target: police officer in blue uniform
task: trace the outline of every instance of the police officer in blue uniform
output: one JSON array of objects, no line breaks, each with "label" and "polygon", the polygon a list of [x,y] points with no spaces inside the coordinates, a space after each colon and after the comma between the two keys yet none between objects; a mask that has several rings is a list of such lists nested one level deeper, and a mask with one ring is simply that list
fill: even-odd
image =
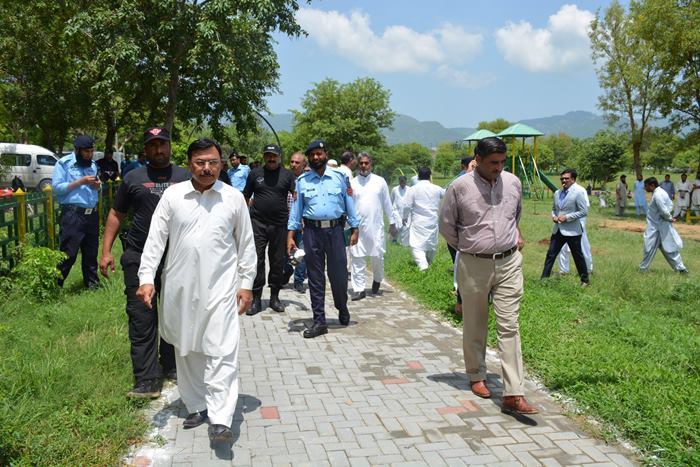
[{"label": "police officer in blue uniform", "polygon": [[311,143],[305,151],[311,170],[301,175],[297,180],[297,197],[293,203],[288,223],[287,250],[289,255],[296,249],[294,234],[301,229],[303,220],[304,235],[303,240],[314,323],[311,328],[306,329],[303,334],[304,338],[313,338],[328,333],[325,314],[325,277],[324,264],[327,259],[327,269],[335,307],[339,313],[339,320],[342,325],[349,325],[350,316],[347,306],[347,264],[343,227],[346,220],[351,228],[350,245],[357,244],[359,222],[356,215],[352,198],[347,192],[347,185],[344,174],[326,167],[328,159],[325,142],[318,140]]},{"label": "police officer in blue uniform", "polygon": [[52,190],[61,207],[60,222],[60,250],[68,257],[57,266],[62,276],[58,284],[62,286],[76,260],[79,249],[82,256],[82,273],[85,286],[92,289],[98,285],[97,258],[99,239],[99,222],[97,209],[98,195],[101,186],[96,163],[92,160],[95,144],[94,139],[88,135],[80,135],[74,142],[74,152],[60,159],[55,165],[52,178]]}]

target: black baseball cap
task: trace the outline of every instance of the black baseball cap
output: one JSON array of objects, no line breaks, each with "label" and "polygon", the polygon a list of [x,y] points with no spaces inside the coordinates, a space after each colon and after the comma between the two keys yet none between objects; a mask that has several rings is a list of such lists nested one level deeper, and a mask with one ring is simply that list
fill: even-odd
[{"label": "black baseball cap", "polygon": [[307,155],[308,156],[310,152],[316,149],[321,149],[326,150],[326,143],[322,140],[316,140],[309,144],[309,145],[305,151],[305,155]]},{"label": "black baseball cap", "polygon": [[274,144],[269,144],[264,147],[262,153],[265,154],[269,153],[274,154],[278,156],[282,156],[282,151],[280,147]]},{"label": "black baseball cap", "polygon": [[89,135],[79,135],[74,141],[74,145],[75,149],[90,149],[95,147],[95,141],[93,137]]},{"label": "black baseball cap", "polygon": [[171,141],[170,133],[167,129],[160,127],[153,127],[148,129],[144,132],[143,139],[143,143],[145,144],[151,141],[156,139],[160,139],[166,141]]}]

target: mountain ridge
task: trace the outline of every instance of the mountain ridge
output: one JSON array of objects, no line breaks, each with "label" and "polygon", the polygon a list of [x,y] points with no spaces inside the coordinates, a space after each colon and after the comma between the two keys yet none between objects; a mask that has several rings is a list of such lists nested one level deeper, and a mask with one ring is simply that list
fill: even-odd
[{"label": "mountain ridge", "polygon": [[[455,127],[449,128],[436,121],[420,121],[413,117],[402,114],[397,114],[392,128],[383,130],[387,143],[391,145],[395,144],[416,142],[430,148],[435,147],[440,143],[459,141],[473,132],[476,128],[462,127]],[[564,114],[513,121],[533,127],[546,135],[564,133],[570,136],[583,138],[592,136],[599,131],[610,127],[602,116],[586,111],[571,111]],[[277,131],[291,131],[293,118],[292,114],[288,113],[267,115],[266,117]]]}]

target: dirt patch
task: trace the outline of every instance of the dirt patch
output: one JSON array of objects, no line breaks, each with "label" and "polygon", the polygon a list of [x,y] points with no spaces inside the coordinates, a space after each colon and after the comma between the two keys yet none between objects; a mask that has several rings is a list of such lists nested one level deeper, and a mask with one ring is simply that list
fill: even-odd
[{"label": "dirt patch", "polygon": [[[599,224],[599,227],[641,233],[646,229],[646,222],[618,220],[605,220]],[[674,227],[679,233],[683,239],[690,239],[696,241],[700,241],[700,225],[694,225],[679,223],[674,223]]]}]

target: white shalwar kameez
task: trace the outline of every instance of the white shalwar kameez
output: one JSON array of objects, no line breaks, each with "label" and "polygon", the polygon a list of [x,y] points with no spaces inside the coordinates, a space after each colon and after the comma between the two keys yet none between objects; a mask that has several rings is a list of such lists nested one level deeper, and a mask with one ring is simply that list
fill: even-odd
[{"label": "white shalwar kameez", "polygon": [[358,243],[350,248],[352,260],[352,286],[354,292],[361,292],[365,290],[366,280],[366,257],[369,257],[372,263],[373,281],[380,283],[384,277],[384,255],[386,251],[384,225],[384,214],[389,219],[390,223],[396,226],[400,221],[391,204],[388,187],[383,177],[371,173],[367,176],[359,175],[351,180],[351,184],[353,192],[353,199],[357,215],[360,221]]},{"label": "white shalwar kameez", "polygon": [[419,180],[410,190],[406,200],[406,204],[411,213],[409,242],[414,260],[421,271],[427,270],[435,255],[437,249],[438,233],[438,215],[440,203],[445,193],[445,189],[434,184],[427,180]]},{"label": "white shalwar kameez", "polygon": [[694,182],[693,182],[691,198],[691,207],[694,215],[700,215],[700,178],[696,178]]},{"label": "white shalwar kameez", "polygon": [[672,218],[671,213],[673,208],[673,204],[666,191],[658,186],[653,193],[651,202],[648,208],[647,217],[647,226],[644,236],[644,257],[639,267],[641,271],[646,271],[650,265],[656,253],[656,249],[661,249],[662,253],[667,261],[675,271],[682,272],[687,272],[681,258],[680,251],[683,246],[682,240],[672,224]]},{"label": "white shalwar kameez", "polygon": [[391,196],[392,206],[394,210],[398,214],[401,219],[400,224],[396,226],[398,231],[397,235],[399,239],[399,243],[403,246],[408,246],[410,229],[410,211],[406,205],[406,197],[410,188],[409,186],[402,187],[399,185],[392,189]]},{"label": "white shalwar kameez", "polygon": [[189,181],[169,187],[164,193],[153,215],[139,270],[140,284],[153,284],[156,270],[167,245],[168,249],[162,274],[162,301],[159,320],[161,336],[175,347],[179,392],[189,413],[199,412],[206,409],[211,423],[231,426],[238,394],[238,353],[240,332],[236,294],[239,289],[252,289],[257,263],[251,222],[243,195],[230,186],[218,181],[209,189],[199,193]]},{"label": "white shalwar kameez", "polygon": [[[587,217],[580,218],[583,234],[582,232],[581,246],[587,268],[587,272],[591,274],[593,270],[592,261],[592,254],[591,247],[586,230],[586,221]],[[568,274],[570,270],[570,249],[567,243],[562,248],[558,257],[558,264],[559,272],[563,274]],[[571,187],[585,191],[586,189],[577,184],[575,184]],[[590,207],[590,201],[587,195],[585,196],[587,206]]]},{"label": "white shalwar kameez", "polygon": [[675,207],[673,216],[677,217],[685,212],[688,208],[690,204],[690,193],[692,189],[691,183],[687,181],[686,182],[678,181],[675,186],[677,195],[675,199]]}]

